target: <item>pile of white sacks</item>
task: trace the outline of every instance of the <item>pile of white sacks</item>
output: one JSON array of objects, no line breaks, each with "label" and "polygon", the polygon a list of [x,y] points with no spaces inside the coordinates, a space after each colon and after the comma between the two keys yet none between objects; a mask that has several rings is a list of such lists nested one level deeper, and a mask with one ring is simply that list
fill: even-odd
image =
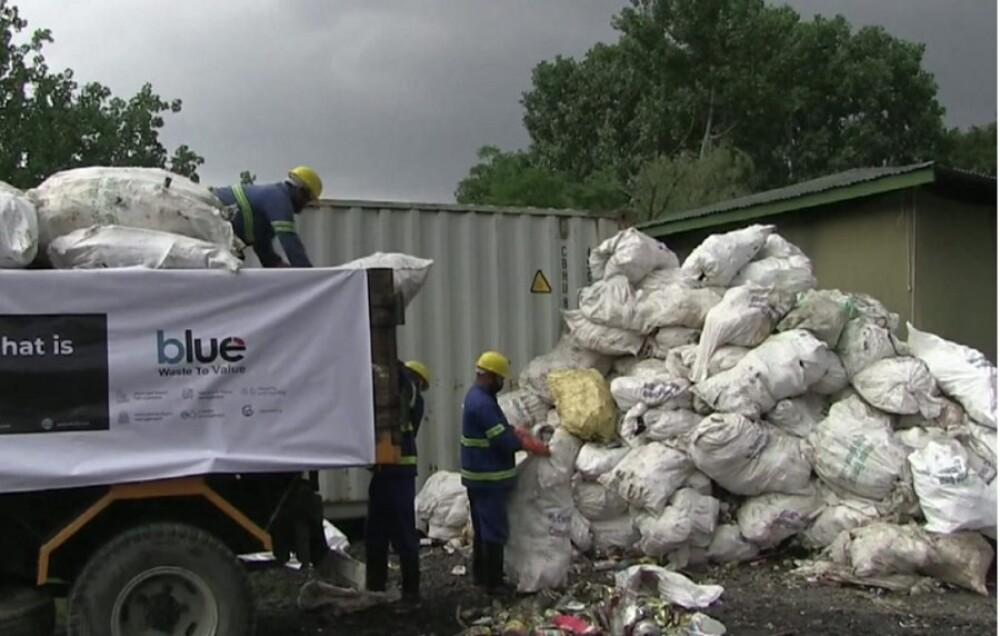
[{"label": "pile of white sacks", "polygon": [[[224,205],[211,190],[175,173],[159,168],[95,167],[66,170],[53,175],[26,193],[0,181],[0,270],[33,267],[64,269],[86,269],[140,267],[155,269],[218,269],[236,272],[244,266],[239,254],[245,246],[234,234],[231,221],[238,208]],[[340,266],[354,268],[393,268],[396,285],[407,304],[425,283],[432,261],[403,254],[378,252]]]},{"label": "pile of white sacks", "polygon": [[[623,231],[593,251],[590,266],[596,283],[580,293],[579,309],[564,312],[568,331],[554,351],[532,361],[521,373],[517,389],[500,398],[510,422],[551,437],[552,459],[526,459],[510,509],[512,529],[507,570],[524,592],[564,584],[574,550],[591,554],[617,550],[662,558],[676,567],[747,560],[790,539],[817,550],[830,576],[905,589],[929,576],[985,593],[983,580],[994,553],[980,533],[996,538],[996,369],[979,353],[908,326],[908,341],[898,339],[899,319],[870,296],[816,289],[810,259],[767,226],[758,225],[706,239],[682,264],[665,246],[633,229]],[[422,493],[424,520],[432,498]],[[600,406],[613,400],[610,421]]]}]

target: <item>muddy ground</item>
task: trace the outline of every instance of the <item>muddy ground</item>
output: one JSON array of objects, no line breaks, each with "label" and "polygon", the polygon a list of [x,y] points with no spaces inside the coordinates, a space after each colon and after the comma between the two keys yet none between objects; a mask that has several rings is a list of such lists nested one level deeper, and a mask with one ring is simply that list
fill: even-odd
[{"label": "muddy ground", "polygon": [[[726,589],[721,601],[704,612],[723,622],[733,636],[860,636],[969,634],[978,636],[997,632],[996,576],[991,574],[989,598],[954,589],[909,596],[865,589],[809,584],[787,574],[794,565],[791,559],[772,558],[755,565],[698,569],[687,573],[697,583],[718,583]],[[466,621],[487,611],[491,602],[476,591],[468,578],[451,574],[452,567],[466,563],[460,555],[446,555],[440,548],[426,548],[423,552],[423,587],[425,600],[422,608],[411,614],[396,614],[385,606],[338,618],[326,613],[303,613],[294,606],[299,586],[309,580],[309,574],[278,567],[252,574],[261,614],[258,633],[262,635],[342,635],[367,636],[384,635],[455,636],[464,630],[457,617],[464,615]],[[576,572],[573,578],[611,585],[612,573]]]}]

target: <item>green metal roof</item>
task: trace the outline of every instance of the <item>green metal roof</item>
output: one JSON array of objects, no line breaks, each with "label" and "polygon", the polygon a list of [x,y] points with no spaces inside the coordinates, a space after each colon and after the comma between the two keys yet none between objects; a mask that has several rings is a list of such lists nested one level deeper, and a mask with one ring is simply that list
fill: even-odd
[{"label": "green metal roof", "polygon": [[957,181],[991,189],[995,194],[996,178],[937,166],[933,161],[905,166],[854,169],[781,188],[763,192],[675,214],[668,218],[651,221],[638,226],[642,231],[653,236],[662,236],[702,228],[742,221],[882,194],[898,190],[933,184],[941,180]]}]

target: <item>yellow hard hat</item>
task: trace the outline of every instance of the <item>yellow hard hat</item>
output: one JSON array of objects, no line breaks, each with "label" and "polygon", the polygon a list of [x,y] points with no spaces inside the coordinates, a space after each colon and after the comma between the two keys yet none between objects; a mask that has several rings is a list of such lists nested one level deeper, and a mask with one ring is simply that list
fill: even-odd
[{"label": "yellow hard hat", "polygon": [[421,362],[414,360],[405,362],[404,366],[416,374],[423,381],[425,390],[431,383],[431,374],[429,368]]},{"label": "yellow hard hat", "polygon": [[507,357],[500,353],[493,351],[487,351],[480,356],[476,364],[477,368],[493,373],[505,379],[509,379],[511,375],[510,362]]},{"label": "yellow hard hat", "polygon": [[310,168],[305,166],[300,166],[293,169],[289,172],[289,177],[303,186],[309,193],[313,201],[319,199],[322,193],[322,181],[316,172]]}]

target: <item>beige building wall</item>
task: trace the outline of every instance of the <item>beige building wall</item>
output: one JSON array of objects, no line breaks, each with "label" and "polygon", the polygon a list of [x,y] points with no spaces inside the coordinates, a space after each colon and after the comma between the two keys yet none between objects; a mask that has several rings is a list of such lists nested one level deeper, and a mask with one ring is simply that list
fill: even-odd
[{"label": "beige building wall", "polygon": [[945,338],[968,345],[983,352],[995,363],[997,359],[997,222],[996,207],[963,203],[944,198],[926,190],[917,193],[915,235],[916,287],[914,323],[918,328],[931,331]]}]

